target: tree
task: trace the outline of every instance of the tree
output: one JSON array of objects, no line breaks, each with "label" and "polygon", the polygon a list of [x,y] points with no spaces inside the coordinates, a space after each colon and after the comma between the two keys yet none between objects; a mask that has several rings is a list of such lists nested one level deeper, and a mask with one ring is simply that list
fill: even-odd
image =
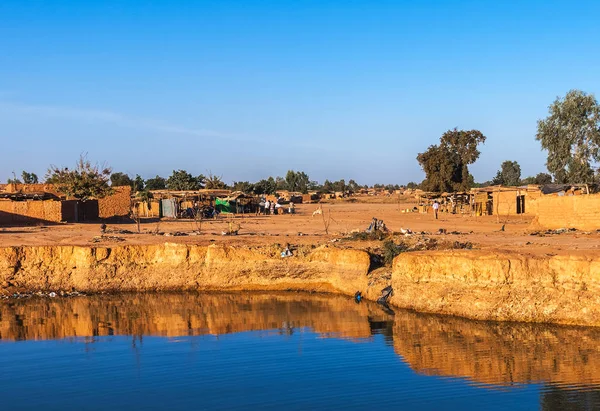
[{"label": "tree", "polygon": [[191,174],[184,170],[173,170],[173,174],[166,180],[166,188],[170,190],[179,191],[189,191],[198,190],[204,188],[203,184],[205,179],[203,175],[200,175],[197,177],[192,176]]},{"label": "tree", "polygon": [[276,181],[272,178],[274,177],[269,177],[269,178],[265,180],[265,179],[261,180],[254,184],[254,190],[255,194],[262,195],[267,195],[274,194],[277,188],[276,187]]},{"label": "tree", "polygon": [[334,192],[345,192],[347,188],[345,181],[345,179],[341,179],[332,183],[332,187]]},{"label": "tree", "polygon": [[355,192],[359,191],[361,188],[359,184],[357,184],[355,180],[351,179],[350,179],[348,183],[348,190]]},{"label": "tree", "polygon": [[418,188],[418,184],[414,182],[409,182],[406,186],[407,189],[416,189]]},{"label": "tree", "polygon": [[516,186],[521,183],[521,169],[519,164],[515,161],[510,161],[506,160],[501,165],[501,169],[497,172],[496,177],[491,181],[495,185]]},{"label": "tree", "polygon": [[113,173],[110,177],[111,186],[114,187],[126,186],[130,186],[133,187],[133,181],[127,174],[120,172],[116,172],[118,173]]},{"label": "tree", "polygon": [[552,177],[550,174],[546,173],[538,173],[535,178],[535,184],[540,185],[552,184]]},{"label": "tree", "polygon": [[536,184],[536,178],[532,176],[529,176],[521,180],[521,184],[523,185]]},{"label": "tree", "polygon": [[227,188],[227,184],[225,184],[222,180],[222,176],[218,176],[214,175],[209,171],[208,175],[204,180],[206,189],[225,189]]},{"label": "tree", "polygon": [[549,107],[549,115],[546,119],[538,121],[536,139],[540,142],[543,150],[548,150],[547,167],[557,183],[583,183],[592,181],[594,173],[590,163],[600,161],[600,107],[593,94],[588,94],[579,90],[570,90],[563,99],[557,98]]},{"label": "tree", "polygon": [[235,191],[240,191],[244,193],[251,193],[255,191],[255,185],[249,182],[250,181],[236,182],[234,180],[232,188]]},{"label": "tree", "polygon": [[431,145],[425,153],[421,153],[416,157],[426,175],[425,180],[420,185],[423,190],[438,192],[447,192],[456,191],[460,186],[462,182],[462,172],[460,167],[458,158],[443,146]]},{"label": "tree", "polygon": [[279,176],[278,176],[276,177],[275,178],[276,190],[287,190],[287,185],[285,179]]},{"label": "tree", "polygon": [[521,181],[521,184],[526,185],[530,184],[541,185],[551,184],[552,182],[552,177],[550,174],[546,173],[538,173],[535,177],[531,176],[530,176],[526,178]]},{"label": "tree", "polygon": [[21,175],[24,184],[38,184],[39,180],[37,175],[35,173],[31,173],[24,171],[23,170]]},{"label": "tree", "polygon": [[288,170],[285,179],[285,184],[288,191],[295,192],[301,192],[305,194],[308,192],[309,187],[310,183],[310,179],[308,175],[304,172],[296,172],[292,170]]},{"label": "tree", "polygon": [[145,186],[145,182],[143,178],[138,174],[136,174],[135,178],[132,183],[132,189],[134,192],[138,192],[147,191],[146,187]]},{"label": "tree", "polygon": [[329,192],[334,192],[335,190],[334,184],[327,179],[326,179],[323,184],[322,187],[322,192],[328,193]]},{"label": "tree", "polygon": [[156,177],[146,180],[145,185],[146,190],[164,190],[166,187],[166,179],[157,175]]},{"label": "tree", "polygon": [[480,154],[478,145],[485,142],[486,138],[479,130],[460,130],[456,129],[446,131],[441,137],[439,145],[431,145],[426,152],[418,154],[417,159],[427,176],[422,184],[423,189],[431,191],[466,191],[474,182],[468,170],[468,166],[476,161]]},{"label": "tree", "polygon": [[93,198],[100,198],[104,197],[112,192],[109,182],[111,174],[111,169],[105,166],[101,167],[97,164],[92,165],[85,155],[81,155],[75,167],[72,171],[67,167],[60,168],[53,165],[49,167],[46,178],[47,183],[54,184],[59,192],[67,196],[84,201]]}]

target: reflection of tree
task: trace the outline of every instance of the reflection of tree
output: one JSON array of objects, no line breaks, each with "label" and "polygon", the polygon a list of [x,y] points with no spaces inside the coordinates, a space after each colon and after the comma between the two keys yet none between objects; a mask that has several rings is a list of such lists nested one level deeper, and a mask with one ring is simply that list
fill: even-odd
[{"label": "reflection of tree", "polygon": [[564,389],[554,385],[550,385],[543,389],[540,398],[540,406],[542,411],[572,411],[595,410],[600,409],[600,390],[588,390],[584,387],[578,387],[579,390],[569,389]]}]

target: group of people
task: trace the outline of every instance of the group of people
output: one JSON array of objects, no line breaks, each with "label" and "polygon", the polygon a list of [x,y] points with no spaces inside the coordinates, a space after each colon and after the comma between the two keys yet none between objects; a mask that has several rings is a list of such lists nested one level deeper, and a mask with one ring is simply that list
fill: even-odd
[{"label": "group of people", "polygon": [[[277,201],[271,201],[267,199],[259,204],[259,209],[261,214],[268,215],[272,215],[283,214],[285,209],[283,205],[278,203]],[[290,202],[288,208],[287,212],[290,214],[295,214],[295,206],[293,202]]]}]

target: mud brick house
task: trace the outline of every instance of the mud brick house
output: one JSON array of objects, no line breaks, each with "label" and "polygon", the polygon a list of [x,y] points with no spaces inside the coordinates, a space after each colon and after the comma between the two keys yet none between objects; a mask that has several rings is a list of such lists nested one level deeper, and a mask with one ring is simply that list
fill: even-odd
[{"label": "mud brick house", "polygon": [[100,219],[121,218],[127,218],[129,214],[131,191],[130,187],[115,187],[113,194],[102,199],[83,201],[68,199],[56,190],[54,186],[49,184],[8,184],[0,186],[0,225],[16,225],[95,221]]}]

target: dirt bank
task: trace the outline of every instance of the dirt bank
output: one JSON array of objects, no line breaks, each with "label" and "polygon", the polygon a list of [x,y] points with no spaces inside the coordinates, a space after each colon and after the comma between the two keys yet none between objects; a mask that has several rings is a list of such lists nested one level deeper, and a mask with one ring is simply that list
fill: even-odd
[{"label": "dirt bank", "polygon": [[0,247],[0,288],[6,294],[12,291],[69,291],[73,289],[86,292],[121,291],[190,290],[295,290],[336,292],[353,295],[356,290],[366,289],[370,258],[365,251],[335,248],[326,246],[297,249],[293,258],[280,258],[281,246],[255,247],[216,245],[205,246],[184,244],[166,243],[154,245],[131,245],[108,247],[62,246]]},{"label": "dirt bank", "polygon": [[600,326],[600,257],[585,257],[581,255],[526,255],[515,252],[499,252],[488,250],[406,252],[396,257],[392,268],[379,276],[381,269],[373,270],[372,258],[367,251],[330,245],[297,247],[292,258],[280,258],[281,245],[253,246],[214,244],[209,246],[178,243],[120,245],[109,247],[71,246],[29,246],[0,248],[0,293],[7,295],[17,291],[76,291],[91,292],[194,290],[295,290],[329,292],[352,295],[359,290],[369,299],[376,299],[382,288],[391,282],[396,294],[389,300],[394,306],[428,312],[461,316],[481,320],[540,322]]},{"label": "dirt bank", "polygon": [[577,255],[568,256],[562,255],[530,256],[513,252],[502,253],[482,250],[465,251],[440,251],[405,253],[395,258],[392,275],[392,282],[395,292],[391,302],[395,305],[420,311],[453,315],[482,320],[541,322],[600,326],[600,258]]}]

